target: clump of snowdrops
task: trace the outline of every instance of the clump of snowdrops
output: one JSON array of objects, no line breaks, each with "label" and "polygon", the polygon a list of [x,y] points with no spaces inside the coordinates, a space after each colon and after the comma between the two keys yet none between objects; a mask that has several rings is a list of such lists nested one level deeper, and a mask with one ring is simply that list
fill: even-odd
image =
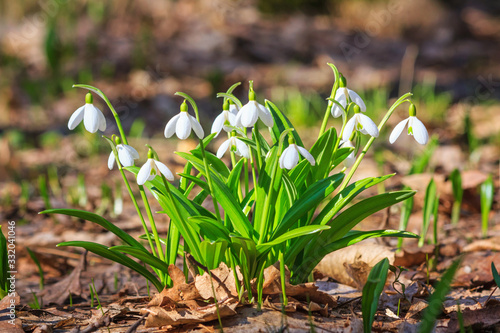
[{"label": "clump of snowdrops", "polygon": [[[112,149],[107,163],[110,170],[117,166],[144,229],[144,236],[135,239],[101,216],[90,212],[72,209],[51,209],[43,212],[75,216],[98,224],[117,235],[124,244],[112,247],[85,241],[69,241],[58,245],[81,247],[130,268],[148,279],[159,291],[171,285],[167,267],[175,263],[177,256],[189,256],[199,263],[197,269],[202,273],[201,267],[213,269],[224,263],[231,268],[239,284],[239,295],[247,295],[247,300],[262,303],[263,269],[280,261],[282,276],[286,265],[289,270],[292,284],[307,281],[315,267],[325,255],[368,238],[383,237],[418,237],[412,233],[395,230],[356,231],[352,229],[361,221],[375,212],[414,196],[414,191],[405,190],[378,194],[353,203],[359,193],[393,176],[371,177],[351,183],[352,177],[375,139],[398,106],[408,102],[409,117],[398,124],[388,139],[393,143],[405,129],[420,145],[428,142],[427,130],[416,116],[416,109],[410,100],[411,92],[401,96],[388,110],[378,125],[364,113],[367,109],[361,97],[346,86],[346,80],[333,64],[329,64],[336,76],[316,142],[308,150],[286,115],[286,110],[280,110],[268,99],[262,105],[257,101],[252,80],[249,85],[248,100],[245,105],[232,94],[239,83],[234,85],[226,92],[217,94],[221,99],[222,111],[213,124],[210,135],[206,135],[200,123],[198,106],[191,97],[181,92],[175,93],[185,99],[180,105],[180,112],[167,122],[164,133],[166,138],[177,136],[181,141],[194,136],[200,143],[190,152],[175,152],[186,161],[183,173],[174,174],[163,161],[168,161],[171,156],[159,156],[151,145],[146,159],[135,165],[141,158],[136,149],[130,146],[117,113],[104,93],[95,87],[81,84],[73,86],[90,90],[86,97],[86,104],[75,111],[69,120],[68,127],[73,130],[81,121],[89,132],[106,131],[106,117],[93,104],[93,93],[105,101],[115,120],[119,133],[105,138]],[[169,218],[168,233],[159,233],[146,191],[151,192]],[[205,148],[218,136],[227,136],[214,154]],[[331,116],[341,119],[337,127],[326,128]],[[136,184],[127,181],[126,172],[136,174]],[[360,138],[368,134],[369,139],[364,147],[360,148]],[[267,141],[260,131],[268,131],[271,139]],[[138,188],[139,196],[134,195],[133,188]],[[209,202],[212,208],[206,209],[205,201]]]}]

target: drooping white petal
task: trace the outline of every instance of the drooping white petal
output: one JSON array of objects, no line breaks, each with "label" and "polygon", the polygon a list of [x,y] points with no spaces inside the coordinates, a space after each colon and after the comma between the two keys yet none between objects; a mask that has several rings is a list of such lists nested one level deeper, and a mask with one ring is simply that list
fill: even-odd
[{"label": "drooping white petal", "polygon": [[361,111],[364,112],[366,111],[366,106],[364,102],[360,96],[355,92],[353,90],[347,89],[348,91],[349,96],[352,101],[353,102],[359,106]]},{"label": "drooping white petal", "polygon": [[174,176],[173,174],[167,166],[161,162],[154,160],[154,162],[156,166],[160,173],[164,175],[169,181],[173,181],[174,180]]},{"label": "drooping white petal", "polygon": [[391,133],[389,138],[389,142],[392,144],[395,142],[400,135],[404,129],[410,118],[407,118],[403,120],[396,125]]},{"label": "drooping white petal", "polygon": [[297,164],[299,160],[299,155],[296,144],[290,144],[283,152],[279,160],[281,168],[285,168],[289,170],[293,169]]},{"label": "drooping white petal", "polygon": [[255,101],[250,101],[242,107],[238,114],[240,124],[245,127],[252,127],[257,122],[258,118],[258,109]]},{"label": "drooping white petal", "polygon": [[315,164],[315,160],[313,156],[304,148],[299,146],[297,146],[297,148],[299,152],[304,158],[308,160],[311,165],[314,166]]},{"label": "drooping white petal", "polygon": [[83,120],[84,114],[85,105],[76,110],[71,116],[68,122],[68,127],[71,131],[72,130]]},{"label": "drooping white petal", "polygon": [[211,129],[211,133],[217,133],[215,137],[217,137],[221,131],[224,125],[225,120],[226,121],[225,117],[224,112],[222,113],[216,117],[214,121]]},{"label": "drooping white petal", "polygon": [[237,105],[235,104],[230,104],[229,107],[229,112],[234,115],[236,116],[238,113],[239,109]]},{"label": "drooping white petal", "polygon": [[108,166],[109,170],[112,170],[114,165],[115,160],[115,156],[113,151],[111,151],[111,152],[108,159]]},{"label": "drooping white petal", "polygon": [[123,148],[127,150],[127,151],[132,157],[135,161],[135,159],[139,159],[139,154],[136,149],[129,145],[122,144]]},{"label": "drooping white petal", "polygon": [[347,141],[348,141],[352,134],[357,123],[356,118],[356,116],[353,116],[347,123],[344,129],[342,137],[342,140]]},{"label": "drooping white petal", "polygon": [[180,112],[179,118],[176,125],[176,134],[179,139],[184,140],[188,138],[191,132],[191,122],[187,113],[188,112]]},{"label": "drooping white petal", "polygon": [[[345,108],[347,104],[347,101],[345,93],[345,88],[339,88],[337,91],[334,99]],[[331,112],[332,116],[336,118],[341,116],[343,113],[342,109],[335,103],[334,103],[332,107]]]},{"label": "drooping white petal", "polygon": [[259,117],[264,123],[267,127],[273,127],[274,123],[273,117],[272,116],[269,110],[264,106],[258,103],[256,103],[259,111]]},{"label": "drooping white petal", "polygon": [[[344,159],[343,163],[345,167],[351,167],[354,163],[356,159],[354,150]],[[353,142],[349,140],[344,142],[341,145],[342,148],[355,148],[353,143],[351,143]]]},{"label": "drooping white petal", "polygon": [[222,157],[229,147],[231,143],[231,138],[222,143],[217,152],[217,154],[216,154],[219,159],[222,158]]},{"label": "drooping white petal", "polygon": [[98,129],[103,132],[106,130],[106,120],[102,111],[95,107],[96,110],[98,115],[99,120],[99,124]]},{"label": "drooping white petal", "polygon": [[92,104],[87,103],[85,106],[84,116],[84,120],[83,118],[85,128],[91,133],[95,133],[99,128],[100,120],[99,112],[101,112],[95,108]]},{"label": "drooping white petal", "polygon": [[119,162],[123,165],[121,166],[128,167],[134,165],[134,160],[131,154],[130,154],[121,144],[117,146]]},{"label": "drooping white petal", "polygon": [[[236,115],[235,115],[232,113],[226,111],[227,121],[227,123],[228,121],[230,126],[234,127],[238,126],[236,124]],[[229,127],[226,122],[224,122],[223,129],[227,132],[229,133],[230,132],[234,129],[230,127]]]},{"label": "drooping white petal", "polygon": [[247,145],[243,142],[240,140],[236,138],[234,138],[234,143],[239,154],[239,155],[248,159],[250,158],[249,150]]},{"label": "drooping white petal", "polygon": [[142,166],[137,175],[137,181],[138,185],[142,185],[147,181],[153,179],[149,179],[151,175],[151,172],[153,168],[153,163],[154,163],[152,159],[148,159],[144,165]]},{"label": "drooping white petal", "polygon": [[429,136],[424,124],[417,118],[415,117],[409,117],[411,118],[409,126],[411,126],[412,127],[413,135],[415,139],[419,144],[424,145],[428,142]]},{"label": "drooping white petal", "polygon": [[359,113],[355,115],[355,116],[360,124],[364,127],[363,128],[366,132],[367,133],[373,137],[378,137],[379,133],[378,127],[376,125],[369,117],[363,114]]},{"label": "drooping white petal", "polygon": [[199,139],[203,139],[204,135],[204,133],[203,129],[201,125],[197,120],[196,118],[188,114],[188,117],[190,121],[191,125],[192,128],[195,133]]},{"label": "drooping white petal", "polygon": [[175,133],[176,127],[177,122],[180,116],[180,114],[178,114],[176,115],[170,119],[166,126],[164,131],[164,135],[166,138],[170,138]]}]

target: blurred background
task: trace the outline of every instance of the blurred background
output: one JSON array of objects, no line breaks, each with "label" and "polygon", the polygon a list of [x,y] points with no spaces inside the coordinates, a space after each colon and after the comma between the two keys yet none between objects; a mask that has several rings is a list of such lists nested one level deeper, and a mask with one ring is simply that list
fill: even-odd
[{"label": "blurred background", "polygon": [[[48,191],[53,194],[48,203],[53,206],[68,206],[67,202],[95,207],[102,203],[90,204],[92,196],[99,198],[116,190],[113,181],[100,182],[110,175],[105,162],[110,149],[100,136],[85,132],[81,124],[75,132],[68,131],[67,122],[72,112],[84,103],[85,90],[71,88],[75,82],[98,86],[110,98],[140,153],[145,153],[143,138],[150,138],[170,152],[173,143],[163,138],[164,125],[178,110],[181,99],[173,95],[177,90],[191,94],[200,105],[204,129],[208,132],[215,116],[221,109],[221,101],[214,96],[239,80],[245,84],[234,93],[246,102],[247,80],[254,80],[259,101],[270,99],[281,108],[306,135],[311,132],[308,149],[316,136],[333,81],[333,74],[326,62],[333,62],[348,79],[348,86],[364,98],[370,116],[379,121],[392,99],[411,90],[420,116],[435,137],[428,147],[427,162],[434,151],[436,159],[425,165],[425,171],[446,173],[456,168],[481,168],[488,173],[498,169],[498,148],[500,141],[500,1],[382,0],[192,0],[174,1],[160,0],[112,1],[19,0],[0,2],[0,170],[2,218],[23,218],[23,212],[41,210],[48,202],[27,200]],[[408,171],[411,166],[400,157],[422,155],[424,151],[411,140],[388,146],[386,132],[374,155],[374,163],[383,172],[398,170]],[[110,112],[96,97],[94,102],[108,118],[107,136],[116,132]],[[390,121],[391,127],[408,115],[401,109]],[[173,159],[174,168],[182,168],[182,162]],[[383,160],[391,160],[394,166],[384,164]],[[67,188],[64,196],[57,188]],[[80,198],[86,191],[90,199]],[[184,151],[190,147],[173,147]]]}]

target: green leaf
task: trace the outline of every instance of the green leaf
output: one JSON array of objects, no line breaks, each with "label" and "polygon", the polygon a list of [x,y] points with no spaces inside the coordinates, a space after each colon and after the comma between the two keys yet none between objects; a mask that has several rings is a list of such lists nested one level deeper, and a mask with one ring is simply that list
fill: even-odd
[{"label": "green leaf", "polygon": [[[271,130],[271,135],[274,143],[278,143],[281,133],[288,129],[293,129],[294,127],[285,115],[277,108],[275,104],[266,99],[265,105],[271,113],[274,120],[274,124]],[[296,142],[296,144],[303,147],[304,146],[299,136],[296,131],[293,131],[292,134]]]},{"label": "green leaf", "polygon": [[230,234],[229,230],[215,219],[199,216],[189,217],[188,221],[197,224],[199,228],[199,233],[206,239],[212,241],[216,241],[220,239],[230,241],[229,233]]},{"label": "green leaf", "polygon": [[335,150],[335,146],[337,141],[337,134],[335,128],[332,127],[321,136],[315,143],[312,147],[310,151],[311,155],[315,158],[316,165],[311,167],[311,174],[314,180],[324,179],[330,172],[333,160],[333,154]]},{"label": "green leaf", "polygon": [[201,243],[200,247],[204,256],[204,260],[203,264],[210,270],[218,268],[223,259],[225,255],[226,250],[228,246],[228,241],[222,240],[212,242],[208,240],[205,240]]},{"label": "green leaf", "polygon": [[336,174],[319,181],[310,186],[292,206],[280,222],[278,226],[274,231],[270,239],[274,240],[289,229],[296,222],[305,215],[316,208],[320,202],[329,196],[340,184],[345,174]]},{"label": "green leaf", "polygon": [[500,288],[500,276],[493,262],[492,261],[491,266],[492,275],[497,286]]},{"label": "green leaf", "polygon": [[168,274],[168,266],[161,260],[153,256],[151,253],[143,251],[139,249],[128,246],[115,246],[108,249],[131,255],[132,256],[147,264],[160,270]]},{"label": "green leaf", "polygon": [[108,259],[118,263],[131,269],[143,276],[151,282],[156,288],[160,293],[164,287],[156,277],[149,271],[144,267],[130,258],[126,256],[119,252],[108,249],[108,247],[97,243],[82,241],[70,241],[57,244],[57,246],[68,246],[81,247],[100,256]]},{"label": "green leaf", "polygon": [[102,217],[96,214],[86,211],[74,209],[49,209],[41,212],[38,214],[61,214],[69,216],[77,217],[90,222],[96,223],[117,236],[123,241],[127,244],[133,247],[146,251],[143,245],[130,235]]},{"label": "green leaf", "polygon": [[0,225],[0,299],[2,299],[4,295],[1,294],[7,294],[8,286],[8,279],[7,281],[8,276],[7,272],[11,270],[8,266],[8,257],[7,240],[2,231]]},{"label": "green leaf", "polygon": [[436,200],[437,192],[436,184],[432,178],[427,187],[425,196],[424,200],[423,217],[423,221],[421,234],[421,238],[418,243],[419,247],[423,246],[425,241],[426,236],[430,223],[431,217],[433,213],[434,204]]},{"label": "green leaf", "polygon": [[367,282],[363,288],[361,305],[362,309],[364,333],[370,333],[372,330],[372,325],[377,309],[379,299],[384,287],[387,277],[389,265],[389,259],[384,258],[372,268],[369,274]]},{"label": "green leaf", "polygon": [[428,306],[424,309],[422,317],[422,321],[419,327],[418,333],[425,333],[434,331],[435,325],[437,318],[441,312],[445,298],[451,288],[451,283],[455,274],[457,270],[460,265],[462,257],[454,261],[444,274],[442,276],[440,281],[436,285],[434,293],[430,296]]},{"label": "green leaf", "polygon": [[461,202],[462,200],[463,194],[462,181],[460,172],[458,169],[454,169],[450,175],[450,179],[452,183],[452,189],[455,202],[456,201]]},{"label": "green leaf", "polygon": [[307,226],[300,227],[291,230],[287,232],[273,240],[269,242],[257,245],[256,249],[259,254],[264,252],[273,246],[278,245],[290,239],[312,234],[316,233],[320,231],[330,229],[330,226],[325,226],[309,225]]},{"label": "green leaf", "polygon": [[233,168],[228,178],[227,183],[228,188],[230,189],[232,193],[235,198],[238,197],[238,192],[241,192],[240,183],[242,169],[244,165],[245,160],[244,159],[240,159]]},{"label": "green leaf", "polygon": [[384,176],[375,178],[371,177],[361,180],[351,184],[339,193],[331,200],[327,204],[313,222],[313,224],[318,224],[323,225],[328,223],[334,216],[360,193],[365,190],[393,176],[394,174]]}]

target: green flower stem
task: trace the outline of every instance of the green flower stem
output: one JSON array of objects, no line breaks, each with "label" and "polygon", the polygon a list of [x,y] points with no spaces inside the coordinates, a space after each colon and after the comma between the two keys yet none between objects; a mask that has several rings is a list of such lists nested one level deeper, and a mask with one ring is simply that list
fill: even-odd
[{"label": "green flower stem", "polygon": [[206,156],[204,145],[202,139],[200,139],[199,142],[205,169],[206,171],[206,176],[207,180],[210,190],[216,216],[219,223],[222,223],[221,217],[219,209],[217,200],[215,197],[213,187],[214,189],[213,184],[211,176],[211,174]]},{"label": "green flower stem", "polygon": [[[268,223],[270,211],[270,207],[274,197],[274,185],[278,166],[278,162],[279,158],[277,157],[282,153],[280,151],[274,162],[273,167],[271,173],[271,178],[268,195],[265,199],[264,207],[263,209],[262,220],[259,227],[259,239],[258,244],[262,244],[265,240],[264,238],[268,231]],[[257,202],[257,197],[256,200]]]},{"label": "green flower stem", "polygon": [[[160,258],[164,258],[163,250],[162,247],[154,219],[144,188],[142,185],[139,185],[139,188],[142,199],[144,203],[147,215],[150,222],[151,229],[154,237],[155,242],[157,247],[158,257]],[[163,272],[160,271],[161,275],[160,276],[161,281],[164,282],[164,276]]]},{"label": "green flower stem", "polygon": [[281,251],[279,252],[280,272],[280,276],[282,291],[283,303],[283,307],[286,307],[288,304],[288,300],[286,294],[286,289],[285,270],[285,266],[283,252]]},{"label": "green flower stem", "polygon": [[[176,217],[180,223],[185,227],[187,227],[187,224],[184,220],[179,210],[175,199],[170,189],[169,184],[163,174],[161,174],[162,179],[166,189],[166,193],[174,208],[175,213]],[[197,243],[194,236],[190,233],[188,228],[184,228],[186,229],[185,235],[182,236],[186,239],[185,249],[190,242],[194,245]],[[199,259],[203,258],[199,250],[199,246],[194,246],[192,250],[194,253],[195,259]]]},{"label": "green flower stem", "polygon": [[[232,167],[234,170],[235,165],[237,164],[235,156],[235,154],[231,149],[230,154]],[[243,200],[243,196],[241,192],[241,182],[239,182],[240,185],[238,191],[238,198],[240,202],[240,204]],[[228,139],[232,138],[231,137],[231,135],[229,132],[228,134]]]},{"label": "green flower stem", "polygon": [[337,89],[338,91],[339,83],[339,73],[337,69],[333,64],[329,63],[328,64],[332,69],[334,71],[335,81],[331,91],[330,98],[327,105],[324,116],[323,120],[319,133],[318,138],[322,136],[326,129],[328,120],[333,106],[333,101],[330,99],[334,99]]},{"label": "green flower stem", "polygon": [[260,142],[259,138],[260,134],[258,128],[258,123],[255,123],[255,125],[253,129],[253,133],[255,137],[256,146],[257,154],[257,161],[258,165],[257,166],[260,171],[260,169],[263,163],[262,158],[262,154]]},{"label": "green flower stem", "polygon": [[[370,137],[370,138],[360,154],[356,160],[349,173],[345,178],[338,192],[340,192],[346,188],[348,184],[358,167],[364,157],[375,139],[374,137]],[[380,123],[378,127],[379,133],[383,127],[386,123],[397,107],[403,103],[408,101],[409,103],[408,97],[412,96],[412,93],[407,93],[399,98],[391,107],[386,114]]]},{"label": "green flower stem", "polygon": [[[249,160],[245,158],[244,163],[244,190],[245,196],[248,195],[249,189],[249,185],[248,168]],[[249,155],[252,156],[252,153]],[[251,150],[250,151],[251,153]]]}]

